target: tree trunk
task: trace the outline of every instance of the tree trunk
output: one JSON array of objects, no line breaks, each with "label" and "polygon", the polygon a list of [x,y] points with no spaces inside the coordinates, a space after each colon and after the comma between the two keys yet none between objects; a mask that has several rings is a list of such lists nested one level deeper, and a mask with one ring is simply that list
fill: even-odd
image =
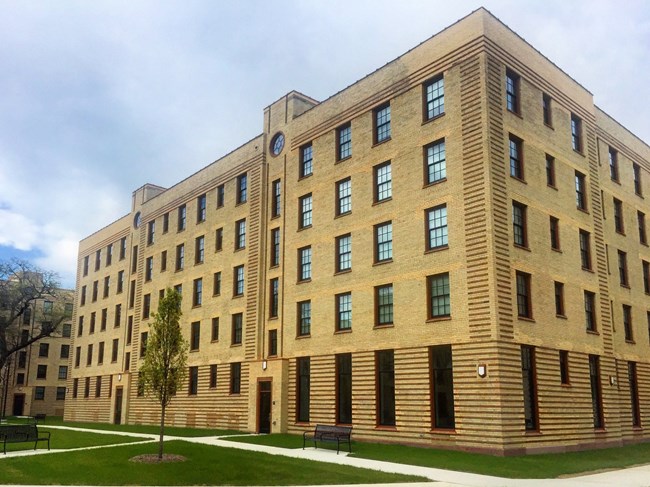
[{"label": "tree trunk", "polygon": [[161,406],[160,434],[159,432],[159,447],[158,456],[159,460],[162,460],[163,456],[164,431],[165,421],[165,413],[166,407],[163,403]]}]

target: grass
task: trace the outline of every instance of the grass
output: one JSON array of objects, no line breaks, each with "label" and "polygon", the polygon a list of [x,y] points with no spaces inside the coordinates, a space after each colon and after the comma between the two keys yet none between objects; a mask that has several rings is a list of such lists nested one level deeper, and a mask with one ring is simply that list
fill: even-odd
[{"label": "grass", "polygon": [[[618,469],[650,462],[650,443],[639,444],[616,448],[556,454],[548,454],[508,457],[501,457],[463,452],[397,445],[352,442],[352,456],[369,459],[496,476],[510,478],[554,478],[565,475],[574,475],[602,469],[614,468]],[[288,448],[302,448],[302,437],[297,435],[281,434],[232,438],[227,440]],[[324,444],[326,448],[331,448],[331,444]]]},{"label": "grass", "polygon": [[407,482],[427,481],[421,477],[392,474],[338,465],[295,459],[287,457],[191,443],[178,440],[165,442],[165,452],[186,456],[188,461],[182,463],[150,464],[127,462],[132,456],[157,452],[157,444],[143,445],[127,445],[117,448],[102,449],[100,455],[96,450],[68,452],[64,458],[56,454],[13,458],[0,460],[2,471],[2,484],[28,484],[95,485],[100,478],[102,485],[295,485]]},{"label": "grass", "polygon": [[[47,431],[51,432],[50,445],[51,449],[70,449],[94,446],[128,443],[140,441],[142,439],[114,434],[105,434],[81,432],[69,430],[50,429],[39,425],[39,433]],[[33,442],[31,443],[15,443],[7,444],[7,451],[33,450]],[[47,442],[38,442],[38,449],[47,449]]]},{"label": "grass", "polygon": [[[62,417],[48,417],[43,421],[38,421],[40,426],[54,425],[101,430],[120,432],[120,431],[127,432],[153,434],[159,434],[159,425],[116,425],[107,423],[77,422],[63,421]],[[241,432],[232,430],[206,429],[182,427],[165,426],[165,435],[184,437],[221,436],[237,434],[241,434]]]}]

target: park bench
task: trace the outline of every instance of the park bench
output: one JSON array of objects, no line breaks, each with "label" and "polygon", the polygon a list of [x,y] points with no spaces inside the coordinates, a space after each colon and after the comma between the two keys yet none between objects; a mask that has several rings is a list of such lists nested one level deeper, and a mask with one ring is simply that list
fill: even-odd
[{"label": "park bench", "polygon": [[0,426],[0,440],[3,444],[3,452],[6,456],[6,449],[7,443],[11,443],[34,442],[34,450],[36,450],[39,441],[47,441],[48,449],[50,451],[50,432],[42,432],[39,434],[36,424],[22,424],[18,425],[14,424],[4,424]]},{"label": "park bench", "polygon": [[307,441],[314,441],[314,447],[317,448],[317,441],[327,442],[337,443],[337,455],[339,451],[341,443],[348,443],[349,452],[351,453],[351,440],[350,440],[352,428],[353,427],[324,425],[317,424],[313,432],[304,432],[303,437],[303,450]]}]

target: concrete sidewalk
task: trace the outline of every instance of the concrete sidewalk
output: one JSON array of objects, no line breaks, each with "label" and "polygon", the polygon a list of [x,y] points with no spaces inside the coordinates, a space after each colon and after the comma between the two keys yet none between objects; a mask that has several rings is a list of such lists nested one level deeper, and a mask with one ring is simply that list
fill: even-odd
[{"label": "concrete sidewalk", "polygon": [[[290,449],[230,441],[225,440],[221,437],[178,437],[165,435],[165,441],[178,440],[207,445],[244,450],[328,463],[343,465],[386,472],[420,476],[430,479],[432,483],[389,484],[393,486],[418,487],[424,486],[447,487],[610,487],[650,487],[650,464],[636,467],[562,479],[511,479],[440,469],[358,458],[343,452],[337,455],[336,451],[310,448],[303,449]],[[63,426],[46,426],[55,429],[66,429],[104,434],[129,436],[143,439],[140,443],[156,442],[158,435],[152,434],[121,432],[93,429],[76,428]],[[0,454],[0,459],[39,454],[52,454],[80,450],[76,449],[47,451],[42,449],[10,452],[5,456]],[[131,445],[135,443],[125,443],[104,446],[86,447],[80,449],[96,449]]]}]

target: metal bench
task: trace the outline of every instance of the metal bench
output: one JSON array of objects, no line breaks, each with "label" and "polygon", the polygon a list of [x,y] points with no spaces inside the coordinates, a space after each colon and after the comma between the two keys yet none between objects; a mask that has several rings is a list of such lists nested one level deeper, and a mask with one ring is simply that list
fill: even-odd
[{"label": "metal bench", "polygon": [[7,443],[27,443],[34,442],[34,450],[36,450],[39,441],[47,441],[48,449],[50,451],[50,432],[42,432],[39,434],[36,424],[24,424],[20,425],[6,424],[0,425],[0,440],[3,444],[3,452],[6,456],[6,451]]},{"label": "metal bench", "polygon": [[307,441],[313,441],[315,449],[317,446],[317,441],[337,443],[337,455],[339,452],[341,443],[348,443],[349,452],[351,453],[351,435],[352,427],[344,426],[316,425],[314,432],[304,432],[303,437],[303,449],[304,449]]}]

